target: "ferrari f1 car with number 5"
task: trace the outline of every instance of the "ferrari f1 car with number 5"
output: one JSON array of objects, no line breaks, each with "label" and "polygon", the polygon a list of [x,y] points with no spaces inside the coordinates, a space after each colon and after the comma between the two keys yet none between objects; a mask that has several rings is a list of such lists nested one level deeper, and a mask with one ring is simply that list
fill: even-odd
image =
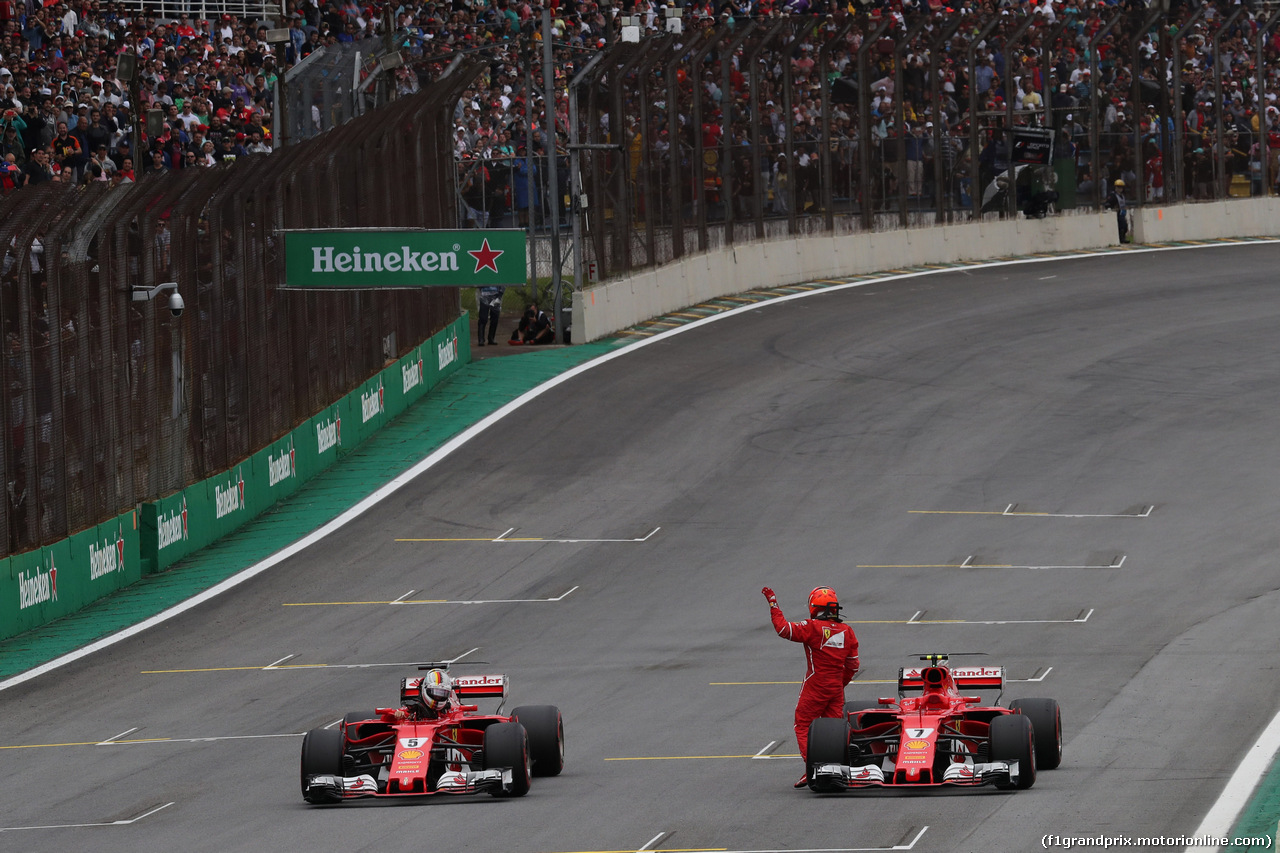
[{"label": "ferrari f1 car with number 5", "polygon": [[[306,803],[331,804],[362,797],[403,797],[488,793],[496,797],[519,797],[529,792],[532,776],[558,776],[564,762],[563,722],[558,708],[546,704],[516,707],[508,717],[501,714],[510,683],[505,675],[449,676],[446,663],[418,667],[426,676],[401,679],[401,707],[348,713],[337,729],[313,729],[304,736],[301,752],[301,792]],[[493,714],[480,714],[474,700],[497,697],[501,702]]]},{"label": "ferrari f1 car with number 5", "polygon": [[[808,786],[817,792],[836,792],[865,787],[995,786],[1004,789],[1028,789],[1035,783],[1037,771],[1059,767],[1062,756],[1061,714],[1057,701],[1041,698],[1013,700],[1008,707],[999,706],[1004,684],[1003,667],[950,667],[947,654],[921,655],[927,666],[900,669],[897,698],[882,698],[869,707],[846,706],[846,717],[814,719],[809,731]],[[986,706],[981,698],[961,691],[1000,690],[994,703]]]}]

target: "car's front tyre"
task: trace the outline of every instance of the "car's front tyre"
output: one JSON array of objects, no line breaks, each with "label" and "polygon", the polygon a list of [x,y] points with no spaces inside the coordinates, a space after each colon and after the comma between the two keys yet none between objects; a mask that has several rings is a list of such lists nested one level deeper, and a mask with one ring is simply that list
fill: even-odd
[{"label": "car's front tyre", "polygon": [[508,791],[499,790],[492,792],[494,797],[501,796],[520,797],[528,793],[531,785],[531,761],[529,755],[529,740],[525,727],[517,722],[493,723],[485,729],[483,740],[483,759],[484,769],[511,769],[512,781]]},{"label": "car's front tyre", "polygon": [[329,792],[308,791],[308,781],[311,776],[326,775],[342,778],[343,734],[337,730],[323,729],[313,729],[306,733],[302,744],[300,763],[300,781],[303,798],[309,803],[320,804],[340,802],[342,797]]}]

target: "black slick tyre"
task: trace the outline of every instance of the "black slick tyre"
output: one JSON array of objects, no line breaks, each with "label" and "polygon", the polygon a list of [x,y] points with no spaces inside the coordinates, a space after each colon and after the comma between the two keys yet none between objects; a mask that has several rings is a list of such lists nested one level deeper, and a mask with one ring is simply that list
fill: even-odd
[{"label": "black slick tyre", "polygon": [[530,758],[532,762],[532,775],[539,777],[559,776],[564,766],[564,734],[562,717],[558,708],[551,705],[534,705],[517,707],[511,715],[514,720],[524,726],[527,732]]},{"label": "black slick tyre", "polygon": [[866,711],[880,710],[881,706],[877,703],[854,702],[850,702],[845,704],[845,712],[846,716],[849,720],[851,728],[861,728],[859,714]]},{"label": "black slick tyre", "polygon": [[354,724],[369,721],[375,721],[380,719],[379,715],[370,709],[369,711],[356,711],[348,712],[344,717],[342,728],[345,731]]},{"label": "black slick tyre", "polygon": [[812,789],[819,790],[812,781],[815,767],[827,764],[847,765],[849,761],[849,724],[847,718],[819,718],[812,721],[809,728],[808,755],[806,770]]},{"label": "black slick tyre", "polygon": [[310,776],[321,775],[342,776],[343,735],[340,731],[326,729],[312,729],[305,735],[301,750],[300,773],[300,781],[303,797],[308,803],[319,804],[340,802],[341,798],[328,794],[313,793],[309,795],[307,791],[307,781]]},{"label": "black slick tyre", "polygon": [[1061,763],[1063,751],[1060,707],[1056,700],[1045,698],[1016,699],[1009,704],[1010,709],[1029,718],[1035,733],[1035,755],[1038,770],[1056,769]]},{"label": "black slick tyre", "polygon": [[517,722],[491,724],[484,732],[483,743],[484,769],[511,769],[512,775],[510,791],[494,791],[493,796],[521,797],[529,792],[531,781],[531,763],[529,755],[528,735],[523,725]]},{"label": "black slick tyre", "polygon": [[991,721],[989,733],[991,761],[1018,762],[1019,774],[1017,783],[998,784],[997,788],[1026,790],[1034,785],[1036,777],[1035,748],[1035,735],[1030,718],[1021,714],[1009,714],[996,717]]}]

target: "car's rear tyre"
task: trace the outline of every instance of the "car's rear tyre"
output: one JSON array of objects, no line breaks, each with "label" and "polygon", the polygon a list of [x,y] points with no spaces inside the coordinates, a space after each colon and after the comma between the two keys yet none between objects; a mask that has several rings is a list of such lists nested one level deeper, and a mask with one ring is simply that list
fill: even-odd
[{"label": "car's rear tyre", "polygon": [[342,776],[343,737],[341,731],[326,729],[312,729],[305,735],[301,750],[300,773],[300,781],[303,797],[308,803],[319,804],[340,802],[340,796],[315,792],[307,794],[307,781],[310,776],[323,775]]},{"label": "car's rear tyre", "polygon": [[509,791],[494,791],[492,796],[504,796],[519,797],[528,793],[531,783],[531,764],[529,754],[528,735],[523,725],[517,722],[491,724],[484,732],[483,743],[484,769],[512,769],[512,783]]},{"label": "car's rear tyre", "polygon": [[850,722],[851,728],[861,728],[858,715],[866,711],[880,710],[882,706],[877,703],[855,702],[850,702],[845,704],[845,713]]},{"label": "car's rear tyre", "polygon": [[1028,698],[1011,701],[1010,709],[1029,718],[1035,733],[1035,755],[1038,770],[1056,769],[1061,763],[1063,751],[1060,707],[1057,701],[1047,698]]},{"label": "car's rear tyre", "polygon": [[380,716],[373,710],[367,711],[356,711],[348,712],[344,717],[342,726],[342,730],[345,732],[347,728],[353,724],[369,721],[380,720]]},{"label": "car's rear tyre", "polygon": [[991,721],[989,733],[989,748],[991,761],[1018,762],[1019,774],[1017,783],[999,784],[996,786],[1004,789],[1029,789],[1034,784],[1036,776],[1035,751],[1035,733],[1030,718],[1021,714],[998,715]]},{"label": "car's rear tyre", "polygon": [[847,765],[849,761],[849,724],[847,718],[817,718],[811,722],[809,730],[808,749],[808,759],[806,767],[807,776],[811,780],[810,787],[814,787],[812,780],[815,768],[825,764]]},{"label": "car's rear tyre", "polygon": [[564,734],[562,717],[558,708],[551,705],[520,706],[511,713],[512,718],[525,727],[528,737],[529,751],[533,776],[546,777],[559,775],[564,766]]}]

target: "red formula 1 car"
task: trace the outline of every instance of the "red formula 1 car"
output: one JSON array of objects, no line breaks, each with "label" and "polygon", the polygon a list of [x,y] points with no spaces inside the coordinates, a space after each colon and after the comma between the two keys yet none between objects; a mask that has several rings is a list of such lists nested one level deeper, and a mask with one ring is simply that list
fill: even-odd
[{"label": "red formula 1 car", "polygon": [[1001,666],[949,667],[947,655],[921,655],[929,666],[900,669],[897,698],[882,698],[871,707],[847,706],[846,718],[819,718],[810,726],[808,778],[812,791],[833,792],[865,787],[994,786],[1007,789],[1027,789],[1034,784],[1037,771],[1058,767],[1062,757],[1061,717],[1057,701],[1042,698],[1013,700],[1006,709],[998,704],[984,705],[981,696],[965,695],[960,691],[994,690],[1003,692],[1004,678]]},{"label": "red formula 1 car", "polygon": [[[363,797],[394,797],[488,793],[494,796],[521,797],[530,790],[531,776],[556,776],[563,769],[563,726],[559,709],[548,705],[522,706],[507,716],[500,714],[509,689],[506,675],[474,675],[443,678],[447,691],[439,701],[428,699],[424,683],[437,673],[429,672],[426,677],[401,679],[401,709],[388,708],[348,713],[339,729],[311,729],[304,738],[301,753],[301,792],[308,804],[330,804]],[[480,714],[474,700],[497,697],[503,701],[493,714]],[[419,670],[441,670],[448,666],[434,663]]]}]

